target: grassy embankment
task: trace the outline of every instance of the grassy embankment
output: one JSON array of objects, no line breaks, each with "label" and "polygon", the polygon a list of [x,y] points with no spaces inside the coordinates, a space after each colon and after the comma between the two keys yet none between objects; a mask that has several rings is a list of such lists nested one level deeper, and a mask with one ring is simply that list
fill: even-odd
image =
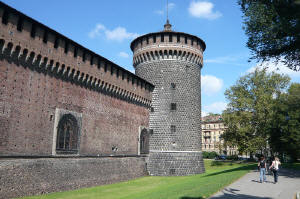
[{"label": "grassy embankment", "polygon": [[206,173],[192,176],[172,177],[168,177],[148,176],[125,182],[82,189],[64,192],[58,192],[45,195],[30,197],[24,197],[27,199],[103,199],[177,199],[204,199],[236,180],[248,172],[256,167],[256,162],[255,164],[224,162],[220,162],[209,160],[205,160]]}]

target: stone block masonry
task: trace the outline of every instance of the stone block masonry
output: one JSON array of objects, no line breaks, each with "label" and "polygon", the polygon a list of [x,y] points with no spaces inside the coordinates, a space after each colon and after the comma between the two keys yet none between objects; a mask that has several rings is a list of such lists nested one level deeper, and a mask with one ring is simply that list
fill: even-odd
[{"label": "stone block masonry", "polygon": [[139,177],[146,175],[145,159],[141,157],[107,157],[105,158],[51,158],[29,159],[12,159],[0,160],[0,199],[5,199],[30,195],[43,194],[52,192],[68,190],[94,186],[104,184],[108,184],[126,180]]},{"label": "stone block masonry", "polygon": [[133,63],[138,76],[150,82],[155,86],[152,97],[152,106],[150,114],[149,127],[151,129],[149,151],[149,160],[147,166],[150,175],[168,176],[173,175],[177,176],[197,174],[205,171],[202,157],[201,146],[201,71],[203,64],[203,52],[205,49],[205,43],[198,37],[184,33],[171,31],[171,26],[168,22],[165,25],[165,30],[161,32],[151,33],[136,38],[131,44],[131,48],[134,54]]}]

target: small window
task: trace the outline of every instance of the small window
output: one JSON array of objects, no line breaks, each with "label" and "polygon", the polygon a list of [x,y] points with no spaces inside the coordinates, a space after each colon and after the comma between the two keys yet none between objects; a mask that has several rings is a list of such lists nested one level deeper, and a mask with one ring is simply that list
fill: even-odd
[{"label": "small window", "polygon": [[161,42],[164,42],[164,34],[161,34]]},{"label": "small window", "polygon": [[154,108],[152,106],[150,109],[151,112],[154,112]]},{"label": "small window", "polygon": [[175,83],[171,83],[171,89],[176,89],[176,84]]},{"label": "small window", "polygon": [[175,125],[171,125],[171,133],[175,133],[176,131],[176,126]]},{"label": "small window", "polygon": [[19,17],[18,23],[17,26],[17,30],[21,32],[23,28],[24,20],[22,17]]},{"label": "small window", "polygon": [[170,33],[169,38],[169,42],[172,42],[172,35]]},{"label": "small window", "polygon": [[5,10],[3,15],[2,18],[2,23],[6,25],[7,25],[8,21],[8,16],[9,16],[7,11]]},{"label": "small window", "polygon": [[57,37],[56,36],[54,44],[54,48],[58,48],[59,42],[59,38]]},{"label": "small window", "polygon": [[116,73],[117,79],[119,76],[119,69],[117,69]]},{"label": "small window", "polygon": [[152,135],[153,135],[154,132],[153,129],[149,129],[149,134]]},{"label": "small window", "polygon": [[176,109],[176,103],[171,103],[171,111],[177,110]]},{"label": "small window", "polygon": [[192,40],[191,38],[191,44],[193,47],[194,42],[193,38]]},{"label": "small window", "polygon": [[185,37],[185,44],[187,44],[187,37]]},{"label": "small window", "polygon": [[153,35],[153,43],[156,43],[156,35]]},{"label": "small window", "polygon": [[181,42],[180,41],[180,36],[181,35],[177,34],[177,43]]},{"label": "small window", "polygon": [[170,175],[175,175],[175,171],[177,171],[173,168],[169,170]]},{"label": "small window", "polygon": [[114,69],[114,68],[111,64],[110,70],[111,68],[111,75],[113,75]]},{"label": "small window", "polygon": [[146,37],[146,43],[149,44],[149,39],[150,38]]},{"label": "small window", "polygon": [[30,34],[32,38],[34,38],[36,34],[36,25],[34,24],[32,24],[31,33],[32,34]]}]

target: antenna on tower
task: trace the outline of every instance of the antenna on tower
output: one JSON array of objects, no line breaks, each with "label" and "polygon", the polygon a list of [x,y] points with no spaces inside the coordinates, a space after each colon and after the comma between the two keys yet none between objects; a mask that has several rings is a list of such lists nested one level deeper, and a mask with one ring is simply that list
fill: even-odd
[{"label": "antenna on tower", "polygon": [[168,0],[167,1],[167,20],[165,25],[164,26],[164,31],[172,31],[171,28],[172,26],[169,22],[168,13],[168,9],[169,3],[168,5]]},{"label": "antenna on tower", "polygon": [[168,5],[168,0],[167,1],[167,24],[169,22],[168,15],[168,9],[169,3]]}]

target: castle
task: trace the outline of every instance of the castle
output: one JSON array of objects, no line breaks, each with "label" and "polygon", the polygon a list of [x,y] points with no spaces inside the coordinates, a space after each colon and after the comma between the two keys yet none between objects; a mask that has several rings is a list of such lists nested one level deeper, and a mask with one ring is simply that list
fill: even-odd
[{"label": "castle", "polygon": [[188,175],[204,172],[201,148],[201,114],[200,73],[203,62],[203,53],[206,44],[198,37],[184,33],[172,31],[169,22],[165,26],[164,31],[140,36],[130,44],[134,54],[135,75],[130,72],[44,25],[1,2],[0,3],[0,141],[0,198],[7,198],[44,193],[117,182],[147,175]]}]

